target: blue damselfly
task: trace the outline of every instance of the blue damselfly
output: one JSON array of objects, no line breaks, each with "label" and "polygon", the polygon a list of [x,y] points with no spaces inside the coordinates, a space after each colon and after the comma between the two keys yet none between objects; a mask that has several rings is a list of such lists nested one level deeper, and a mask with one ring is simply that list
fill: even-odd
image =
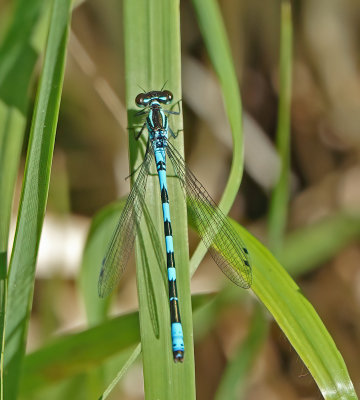
[{"label": "blue damselfly", "polygon": [[179,114],[179,112],[164,109],[161,105],[169,105],[173,99],[172,93],[167,90],[140,93],[135,100],[137,107],[144,108],[137,115],[147,115],[146,119],[135,139],[140,137],[146,126],[149,134],[145,155],[134,184],[129,195],[106,254],[103,261],[99,279],[99,295],[103,297],[109,294],[120,279],[129,258],[145,204],[145,196],[147,181],[153,156],[154,156],[159,180],[163,214],[168,278],[172,347],[174,362],[182,362],[184,357],[184,342],[177,294],[175,260],[166,173],[166,155],[170,161],[182,187],[187,201],[188,211],[202,239],[216,263],[228,278],[240,287],[250,288],[252,277],[248,251],[236,232],[225,216],[202,185],[186,165],[184,160],[169,140],[169,132],[175,138],[174,134],[168,124],[168,114]]}]

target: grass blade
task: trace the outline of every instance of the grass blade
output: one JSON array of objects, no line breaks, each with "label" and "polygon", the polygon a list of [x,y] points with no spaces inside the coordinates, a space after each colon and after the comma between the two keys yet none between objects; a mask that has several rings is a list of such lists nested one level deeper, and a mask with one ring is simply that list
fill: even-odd
[{"label": "grass blade", "polygon": [[111,297],[104,299],[100,299],[98,295],[98,283],[100,267],[104,256],[104,251],[111,239],[111,236],[119,219],[126,201],[120,201],[115,203],[111,204],[104,208],[93,218],[84,249],[81,269],[79,277],[79,286],[83,299],[86,311],[88,323],[92,326],[101,322],[106,318],[107,313],[110,303]]},{"label": "grass blade", "polygon": [[5,311],[5,336],[4,365],[6,376],[4,384],[4,392],[7,399],[15,399],[17,391],[21,367],[25,349],[25,342],[33,292],[36,259],[47,198],[54,141],[60,101],[63,78],[68,27],[70,19],[70,1],[55,0],[54,2],[43,69],[36,102],[30,136],[29,146],[16,230],[8,277],[8,292],[7,305]]},{"label": "grass blade", "polygon": [[43,4],[43,0],[33,0],[30,5],[26,0],[19,0],[16,5],[12,22],[5,36],[0,48],[0,191],[1,195],[0,210],[0,307],[1,378],[1,399],[3,395],[3,334],[6,296],[7,252],[8,248],[9,230],[12,202],[26,123],[26,114],[29,100],[28,91],[32,74],[38,54],[31,46],[31,38],[37,27]]},{"label": "grass blade", "polygon": [[290,119],[291,97],[292,55],[292,39],[291,4],[287,1],[283,1],[281,7],[281,26],[280,49],[280,82],[279,99],[278,122],[276,137],[276,145],[279,156],[281,160],[281,167],[278,181],[273,191],[271,198],[268,221],[269,237],[270,246],[274,253],[278,255],[283,243],[283,238],[287,220],[287,214],[289,195],[290,173]]},{"label": "grass blade", "polygon": [[[23,365],[21,384],[21,394],[33,393],[74,377],[102,366],[104,362],[108,362],[111,358],[125,352],[132,351],[140,343],[139,326],[139,314],[135,312],[117,317],[80,332],[66,335],[54,340],[40,349],[26,356]],[[208,303],[211,296],[205,295],[199,295],[194,298],[193,302],[195,310]],[[125,365],[130,355],[120,364]],[[98,344],[101,339],[101,345]]]},{"label": "grass blade", "polygon": [[299,229],[287,235],[284,241],[284,246],[279,255],[280,261],[292,276],[297,276],[307,272],[327,261],[352,241],[358,240],[360,236],[360,216],[350,214],[343,212],[339,213],[325,218],[311,225]]},{"label": "grass blade", "polygon": [[265,317],[264,311],[259,304],[256,308],[252,318],[250,329],[247,337],[241,345],[234,357],[229,363],[226,368],[215,396],[215,400],[220,400],[225,399],[232,400],[239,400],[243,398],[246,386],[246,380],[262,345],[263,345],[268,333],[268,324]]},{"label": "grass blade", "polygon": [[233,223],[237,230],[246,243],[252,258],[253,268],[253,281],[252,290],[260,300],[268,309],[280,327],[311,373],[325,399],[357,399],[355,391],[344,361],[333,340],[313,307],[303,294],[300,289],[270,252],[256,239],[240,225]]},{"label": "grass blade", "polygon": [[[245,242],[251,256],[253,269],[253,283],[251,289],[270,312],[311,373],[325,399],[358,399],[343,359],[329,333],[313,307],[287,272],[274,257],[267,248],[260,243],[257,239],[237,223],[233,222],[234,227],[240,236]],[[307,247],[302,246],[304,240],[315,240],[310,228],[305,232],[300,232],[298,237],[294,237],[285,253],[291,261],[290,254],[297,250],[299,259],[295,265],[301,265],[302,256],[306,262],[317,261],[315,252],[311,253],[309,259],[303,250]],[[342,216],[337,219],[331,219],[316,229],[318,233],[335,226],[347,230],[347,240],[354,238],[359,231],[359,221],[354,221],[350,230],[348,220]],[[331,244],[333,240],[329,239],[320,253],[321,257],[328,255],[331,250]]]},{"label": "grass blade", "polygon": [[[22,372],[21,391],[23,393],[31,392],[68,378],[80,373],[91,370],[112,356],[139,343],[139,322],[138,313],[132,313],[105,322],[97,326],[81,332],[59,338],[35,352],[26,356]],[[99,344],[99,338],[103,338],[100,346]]]},{"label": "grass blade", "polygon": [[[152,242],[143,224],[142,227],[144,247],[137,246],[136,253],[137,275],[145,391],[147,398],[193,399],[195,394],[190,285],[188,266],[188,250],[185,202],[178,183],[175,179],[169,178],[168,182],[172,224],[174,236],[175,260],[178,267],[177,277],[180,305],[185,341],[185,362],[181,365],[175,365],[172,357],[171,346],[169,308],[166,271],[160,270],[152,246]],[[139,85],[147,90],[158,90],[166,83],[166,87],[173,92],[175,101],[181,99],[179,1],[156,0],[151,2],[140,0],[125,0],[124,5],[126,88],[126,98],[129,126],[140,122],[134,119],[135,108],[134,100],[139,91]],[[163,232],[159,186],[156,176],[149,178],[146,202],[158,232]],[[156,299],[156,307],[159,318],[158,324],[160,334],[158,340],[155,335],[147,301],[148,287],[146,277],[146,266],[142,263],[141,250],[145,252],[148,263],[153,286],[157,288]],[[130,129],[130,159],[131,169],[140,164],[138,144],[134,140]],[[170,117],[170,126],[175,133],[182,128],[182,116]],[[183,154],[182,132],[176,140],[176,146]],[[162,242],[162,250],[165,255],[165,248]],[[172,206],[176,200],[176,207]]]},{"label": "grass blade", "polygon": [[103,394],[99,399],[100,400],[105,400],[109,396],[113,389],[121,379],[128,369],[136,360],[140,354],[141,350],[141,346],[139,343],[123,367],[108,387]]},{"label": "grass blade", "polygon": [[[241,101],[236,74],[231,55],[230,47],[227,38],[225,29],[217,2],[213,0],[193,0],[193,4],[196,12],[198,21],[209,56],[219,80],[225,103],[225,108],[231,129],[233,142],[233,156],[229,178],[220,203],[220,207],[225,214],[228,213],[234,201],[239,189],[242,178],[244,161],[244,152],[242,122],[242,110]],[[193,275],[205,254],[207,249],[201,242],[193,254],[190,265],[191,276]]]},{"label": "grass blade", "polygon": [[[52,382],[49,375],[44,374],[43,384],[35,386],[30,390],[25,391],[21,385],[20,389],[20,395],[19,400],[58,400],[69,399],[84,400],[95,399],[101,395],[103,386],[110,384],[117,372],[122,369],[126,362],[133,353],[136,346],[133,345],[112,356],[99,366],[84,365],[84,372],[76,373],[66,378]],[[121,388],[115,387],[114,394],[121,393]],[[52,369],[49,373],[56,376],[56,370]]]}]

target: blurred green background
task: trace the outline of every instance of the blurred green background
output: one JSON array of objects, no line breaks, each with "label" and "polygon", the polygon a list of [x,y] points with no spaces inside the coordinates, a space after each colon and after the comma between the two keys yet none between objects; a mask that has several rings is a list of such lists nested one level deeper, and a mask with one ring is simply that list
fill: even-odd
[{"label": "blurred green background", "polygon": [[[291,195],[284,248],[277,254],[284,266],[297,278],[302,290],[318,312],[337,345],[345,361],[356,390],[360,390],[360,312],[359,229],[352,226],[360,210],[360,76],[359,72],[360,28],[360,3],[354,0],[306,0],[293,2],[293,77],[291,108]],[[33,309],[28,338],[28,351],[36,350],[55,336],[86,327],[85,312],[76,284],[81,263],[82,251],[91,219],[103,206],[128,193],[128,135],[125,109],[122,10],[121,1],[110,0],[106,2],[88,0],[74,10],[63,93],[57,133],[47,211],[40,247]],[[267,225],[270,194],[278,176],[279,162],[274,145],[277,126],[280,19],[280,1],[240,0],[221,0],[220,5],[230,43],[240,87],[244,111],[245,151],[245,174],[241,188],[230,214],[264,243],[269,243]],[[232,148],[231,137],[216,76],[211,68],[190,0],[181,2],[182,74],[186,157],[188,164],[216,201],[222,194],[230,167]],[[310,374],[275,323],[270,323],[269,333],[260,349],[247,384],[245,399],[315,399],[321,396]],[[240,301],[236,294],[216,309],[216,323],[204,332],[195,333],[197,399],[213,399],[228,360],[247,334],[250,320],[251,301]],[[211,259],[207,256],[192,280],[193,293],[211,292],[224,287],[224,281]],[[137,309],[134,263],[132,259],[121,285],[113,311],[116,314]],[[124,378],[114,398],[135,400],[143,398],[141,368],[136,364]],[[0,5],[1,24],[0,35],[4,32],[12,11],[12,2],[1,0]],[[13,227],[18,203],[25,156],[25,146],[15,195]],[[190,233],[190,253],[195,249],[197,238]],[[30,90],[33,96],[37,81],[35,76]],[[209,345],[212,349],[211,363],[208,358]],[[313,230],[313,225],[324,229]]]}]

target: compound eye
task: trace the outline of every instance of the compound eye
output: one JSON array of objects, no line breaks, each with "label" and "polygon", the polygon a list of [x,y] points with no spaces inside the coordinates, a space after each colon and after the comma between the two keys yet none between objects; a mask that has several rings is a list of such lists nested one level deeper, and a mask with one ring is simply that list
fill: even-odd
[{"label": "compound eye", "polygon": [[137,95],[135,99],[135,102],[138,107],[145,107],[146,103],[145,105],[145,94],[143,93],[141,93]]},{"label": "compound eye", "polygon": [[164,92],[163,90],[163,95],[166,99],[166,104],[170,103],[173,99],[173,95],[172,92],[171,92],[167,90],[165,90]]}]

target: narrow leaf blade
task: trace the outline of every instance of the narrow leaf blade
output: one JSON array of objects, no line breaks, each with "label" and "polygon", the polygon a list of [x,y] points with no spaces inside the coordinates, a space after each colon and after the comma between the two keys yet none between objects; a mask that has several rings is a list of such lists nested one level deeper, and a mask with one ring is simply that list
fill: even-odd
[{"label": "narrow leaf blade", "polygon": [[54,2],[43,69],[39,87],[32,125],[19,211],[13,249],[10,263],[8,279],[8,297],[5,312],[5,342],[4,365],[6,377],[4,388],[6,399],[15,399],[20,375],[21,366],[24,355],[27,329],[31,306],[34,284],[36,259],[47,199],[54,142],[62,87],[68,29],[70,20],[70,0],[55,0]]}]

